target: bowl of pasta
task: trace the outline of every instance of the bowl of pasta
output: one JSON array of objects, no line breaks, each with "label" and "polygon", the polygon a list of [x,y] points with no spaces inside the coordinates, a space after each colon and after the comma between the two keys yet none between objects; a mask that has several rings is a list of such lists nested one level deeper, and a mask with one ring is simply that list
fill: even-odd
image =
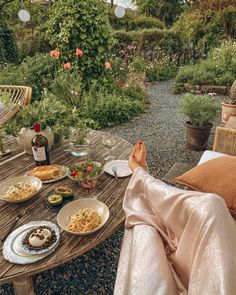
[{"label": "bowl of pasta", "polygon": [[35,177],[31,176],[23,176],[19,177],[16,177],[5,181],[0,187],[0,199],[6,202],[11,203],[20,203],[28,200],[32,198],[38,193],[42,186],[42,184],[41,180]]},{"label": "bowl of pasta", "polygon": [[60,227],[67,232],[77,235],[87,235],[92,233],[100,229],[107,221],[109,217],[109,210],[107,206],[103,202],[93,199],[80,199],[71,202],[62,208],[59,212],[57,216],[57,222]]}]

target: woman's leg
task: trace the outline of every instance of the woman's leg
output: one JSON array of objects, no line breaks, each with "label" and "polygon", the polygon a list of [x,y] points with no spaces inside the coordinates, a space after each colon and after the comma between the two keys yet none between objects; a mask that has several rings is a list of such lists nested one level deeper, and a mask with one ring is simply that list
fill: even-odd
[{"label": "woman's leg", "polygon": [[114,293],[116,295],[172,295],[179,294],[175,280],[170,267],[169,262],[166,256],[162,240],[158,232],[154,227],[147,225],[138,225],[136,226],[125,230],[122,245]]},{"label": "woman's leg", "polygon": [[235,294],[236,286],[235,274],[236,272],[236,227],[235,222],[229,213],[228,209],[223,199],[213,194],[207,194],[189,191],[184,191],[168,186],[159,180],[155,179],[142,169],[139,164],[140,155],[143,151],[142,164],[145,160],[146,154],[141,142],[141,147],[138,148],[138,155],[134,149],[129,161],[130,168],[135,170],[127,191],[124,203],[124,208],[126,212],[127,216],[126,226],[129,228],[135,225],[145,223],[150,224],[157,228],[165,241],[169,244],[172,254],[168,253],[169,258],[172,263],[175,270],[187,288],[190,294]]}]

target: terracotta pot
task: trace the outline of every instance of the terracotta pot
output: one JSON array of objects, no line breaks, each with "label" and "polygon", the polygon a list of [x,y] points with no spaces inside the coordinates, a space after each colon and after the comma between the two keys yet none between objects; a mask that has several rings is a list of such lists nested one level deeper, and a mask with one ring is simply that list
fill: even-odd
[{"label": "terracotta pot", "polygon": [[186,133],[187,147],[188,149],[198,151],[205,150],[207,146],[207,142],[210,134],[211,128],[213,127],[213,123],[208,126],[195,126],[190,124],[190,122],[186,122],[185,124],[186,128]]},{"label": "terracotta pot", "polygon": [[223,102],[221,103],[222,107],[222,122],[225,123],[229,120],[230,116],[236,116],[236,105],[228,104]]}]

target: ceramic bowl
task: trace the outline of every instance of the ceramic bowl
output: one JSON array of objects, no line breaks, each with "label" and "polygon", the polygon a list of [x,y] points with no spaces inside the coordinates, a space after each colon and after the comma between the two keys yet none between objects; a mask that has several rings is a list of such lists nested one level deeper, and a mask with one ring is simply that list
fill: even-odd
[{"label": "ceramic bowl", "polygon": [[[107,221],[109,217],[109,210],[107,206],[102,202],[94,199],[80,199],[71,202],[62,208],[59,212],[57,216],[57,222],[60,227],[67,232],[68,232],[75,235],[87,235],[95,232],[101,228]],[[89,208],[94,210],[95,211],[100,215],[102,220],[99,226],[96,228],[90,231],[86,232],[75,232],[68,229],[68,225],[71,217],[73,215],[81,209],[86,209],[84,208]]]},{"label": "ceramic bowl", "polygon": [[[19,203],[24,202],[32,198],[38,193],[42,186],[42,184],[41,180],[35,177],[31,176],[22,176],[20,177],[16,177],[2,182],[0,188],[0,200],[2,200],[9,203]],[[29,184],[35,187],[36,188],[36,192],[24,198],[16,200],[10,200],[3,197],[5,192],[9,189],[9,187],[18,183],[20,182],[24,182]]]}]

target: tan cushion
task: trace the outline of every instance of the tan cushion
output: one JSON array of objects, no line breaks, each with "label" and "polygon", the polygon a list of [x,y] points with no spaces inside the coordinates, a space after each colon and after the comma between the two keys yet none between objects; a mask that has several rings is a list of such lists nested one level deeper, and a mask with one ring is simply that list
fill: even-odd
[{"label": "tan cushion", "polygon": [[175,182],[182,185],[186,186],[193,190],[204,192],[214,193],[224,198],[226,202],[228,207],[236,213],[236,156],[222,156],[222,157],[215,159],[210,160],[194,168],[180,176],[175,178]]}]

